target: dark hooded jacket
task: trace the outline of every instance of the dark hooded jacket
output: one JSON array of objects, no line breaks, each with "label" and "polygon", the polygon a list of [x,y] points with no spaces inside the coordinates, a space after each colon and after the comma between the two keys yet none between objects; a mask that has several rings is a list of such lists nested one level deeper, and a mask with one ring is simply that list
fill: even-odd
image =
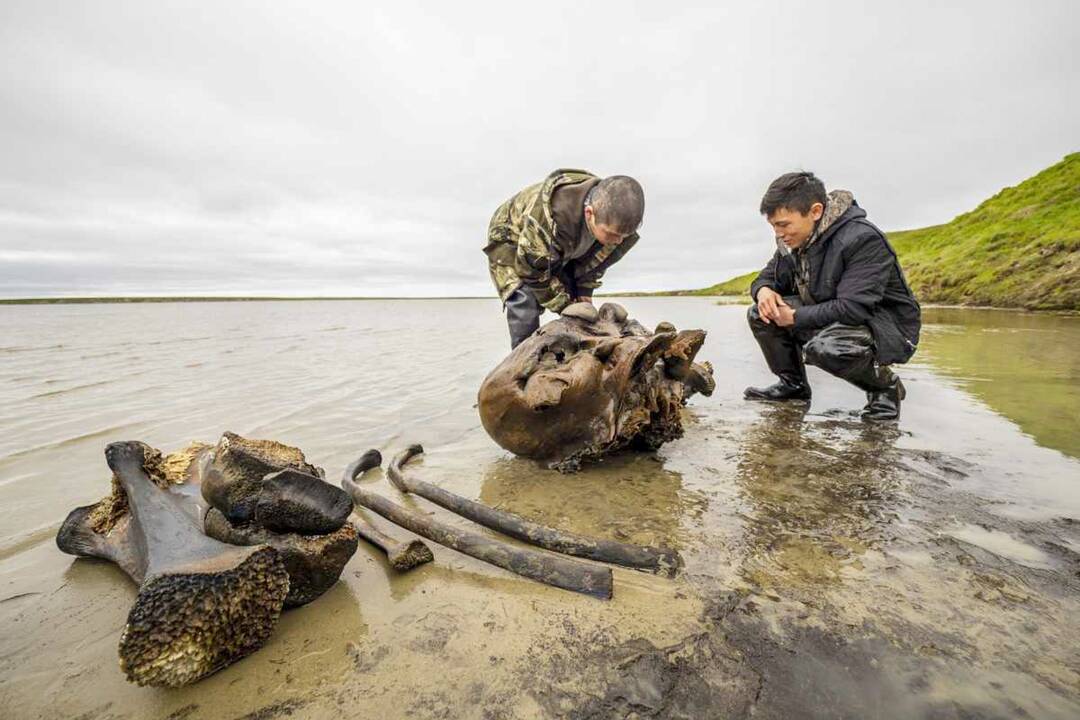
[{"label": "dark hooded jacket", "polygon": [[815,234],[803,248],[793,253],[780,247],[751,286],[751,295],[755,299],[760,288],[769,287],[784,296],[799,295],[804,305],[796,310],[794,331],[819,329],[834,323],[869,326],[874,336],[876,360],[881,364],[903,363],[910,359],[917,347],[921,326],[921,309],[904,276],[895,252],[881,231],[866,219],[866,214],[846,192],[830,193],[829,204],[835,207],[838,197],[847,207],[826,227]]}]

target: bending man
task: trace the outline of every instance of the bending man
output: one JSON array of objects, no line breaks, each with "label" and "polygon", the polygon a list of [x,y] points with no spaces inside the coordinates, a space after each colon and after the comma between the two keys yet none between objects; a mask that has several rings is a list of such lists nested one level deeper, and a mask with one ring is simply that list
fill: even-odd
[{"label": "bending man", "polygon": [[770,369],[780,380],[766,388],[746,388],[745,398],[759,400],[809,400],[811,394],[803,362],[820,367],[866,391],[868,401],[861,416],[879,420],[898,419],[905,388],[889,365],[908,361],[917,347],[921,324],[920,307],[907,283],[896,256],[882,232],[869,222],[849,191],[837,190],[826,194],[823,183],[810,172],[784,174],[770,185],[759,207],[776,233],[777,251],[750,288],[755,303],[748,312],[749,324]]},{"label": "bending man", "polygon": [[639,182],[627,176],[614,176],[602,179],[585,171],[561,169],[553,172],[541,183],[529,186],[506,201],[496,210],[489,224],[488,241],[483,251],[488,255],[490,275],[505,307],[512,349],[539,328],[539,320],[544,308],[558,313],[573,302],[588,302],[606,270],[625,255],[638,240],[637,231],[643,218],[644,194]]}]

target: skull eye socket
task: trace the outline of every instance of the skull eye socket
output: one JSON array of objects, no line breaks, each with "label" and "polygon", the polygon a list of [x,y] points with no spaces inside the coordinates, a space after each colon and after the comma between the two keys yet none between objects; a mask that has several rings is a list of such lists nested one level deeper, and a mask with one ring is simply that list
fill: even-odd
[{"label": "skull eye socket", "polygon": [[539,354],[540,364],[545,366],[550,363],[557,364],[562,364],[570,359],[581,350],[582,344],[578,339],[570,336],[560,336],[555,338],[540,349]]},{"label": "skull eye socket", "polygon": [[582,345],[577,339],[567,336],[557,336],[539,347],[524,361],[514,377],[520,389],[524,389],[530,377],[540,371],[553,370],[570,360],[580,350]]}]

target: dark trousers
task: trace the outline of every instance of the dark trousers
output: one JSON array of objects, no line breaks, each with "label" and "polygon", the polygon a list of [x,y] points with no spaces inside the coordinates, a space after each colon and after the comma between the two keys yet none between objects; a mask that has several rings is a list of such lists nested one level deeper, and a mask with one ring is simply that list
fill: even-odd
[{"label": "dark trousers", "polygon": [[512,349],[530,336],[539,328],[540,318],[544,309],[539,303],[533,294],[526,287],[519,287],[505,300],[505,308]]},{"label": "dark trousers", "polygon": [[[855,385],[866,392],[880,392],[896,383],[896,377],[887,366],[878,366],[874,353],[874,341],[870,328],[864,325],[854,326],[837,323],[807,331],[796,331],[761,320],[756,304],[748,309],[748,321],[753,334],[762,350],[770,370],[784,381],[791,385],[807,384],[804,363],[816,366]],[[784,297],[785,302],[794,307],[801,305],[797,297]]]}]

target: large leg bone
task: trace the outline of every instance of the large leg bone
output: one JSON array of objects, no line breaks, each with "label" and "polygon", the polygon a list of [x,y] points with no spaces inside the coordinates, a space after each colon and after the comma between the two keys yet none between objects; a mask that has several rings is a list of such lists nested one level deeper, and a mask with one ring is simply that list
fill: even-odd
[{"label": "large leg bone", "polygon": [[426,482],[405,476],[401,465],[424,451],[421,445],[415,443],[394,458],[388,468],[388,476],[398,490],[418,495],[472,521],[530,544],[561,553],[648,571],[673,577],[682,565],[682,559],[675,550],[634,545],[610,540],[589,538],[535,523],[515,514],[499,510],[467,499]]},{"label": "large leg bone", "polygon": [[[395,570],[405,571],[422,564],[433,561],[434,557],[430,549],[421,539],[407,539],[401,540],[381,531],[370,524],[356,523],[355,528],[359,536],[385,553],[390,564]],[[362,457],[348,466],[344,472],[343,481],[354,481],[360,475],[368,470],[381,465],[382,457],[378,450],[373,449],[364,453]]]},{"label": "large leg bone", "polygon": [[115,562],[141,587],[120,640],[120,664],[128,679],[141,685],[181,686],[216,671],[260,648],[276,625],[290,581],[277,552],[267,546],[235,547],[207,537],[196,527],[175,496],[155,483],[144,467],[155,451],[140,442],[121,442],[108,445],[105,455],[123,498],[111,497],[109,515],[103,518],[95,506],[79,508],[68,515],[56,539],[60,549],[75,555],[99,557]]},{"label": "large leg bone", "polygon": [[543,583],[608,600],[612,594],[612,574],[609,568],[589,565],[527,548],[520,548],[513,545],[441,523],[429,517],[407,509],[376,494],[361,488],[347,476],[343,481],[343,487],[350,493],[357,504],[370,509],[387,519],[417,534],[475,558]]}]

